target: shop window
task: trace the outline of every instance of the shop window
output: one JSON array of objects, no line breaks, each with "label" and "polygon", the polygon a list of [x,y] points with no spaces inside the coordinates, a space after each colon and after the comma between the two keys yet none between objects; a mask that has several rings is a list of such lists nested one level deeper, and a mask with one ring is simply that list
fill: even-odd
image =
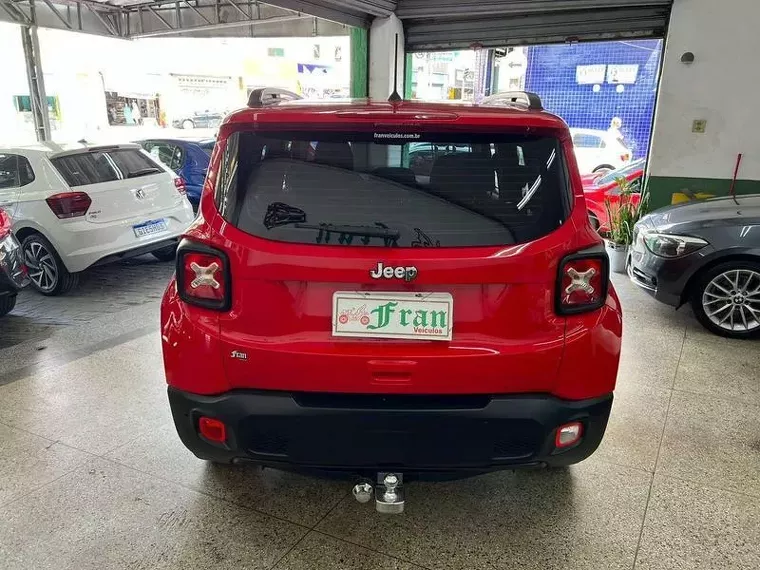
[{"label": "shop window", "polygon": [[313,59],[315,60],[319,60],[321,56],[321,46],[318,44],[314,44],[313,47]]},{"label": "shop window", "polygon": [[[19,112],[32,112],[32,101],[30,95],[17,95],[13,97],[15,109]],[[60,111],[59,110],[58,98],[55,96],[48,96],[47,98],[48,112],[50,117],[55,119],[59,118]]]}]

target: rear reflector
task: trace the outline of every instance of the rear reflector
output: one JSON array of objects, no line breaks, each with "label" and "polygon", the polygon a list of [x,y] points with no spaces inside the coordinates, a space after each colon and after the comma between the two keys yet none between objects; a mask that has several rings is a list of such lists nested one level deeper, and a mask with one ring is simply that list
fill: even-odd
[{"label": "rear reflector", "polygon": [[53,212],[59,219],[63,219],[84,216],[92,202],[88,194],[84,192],[66,192],[53,195],[46,199],[47,204]]},{"label": "rear reflector", "polygon": [[606,300],[608,285],[608,260],[605,254],[589,254],[591,255],[576,254],[565,259],[560,265],[557,296],[558,298],[557,309],[560,314],[571,314],[595,310],[603,306]]},{"label": "rear reflector", "polygon": [[581,439],[582,433],[582,426],[581,422],[573,422],[560,426],[557,430],[555,438],[555,448],[565,448],[574,445]]},{"label": "rear reflector", "polygon": [[212,442],[223,443],[226,441],[226,427],[224,423],[217,419],[203,416],[199,420],[199,433],[206,439]]},{"label": "rear reflector", "polygon": [[186,193],[186,184],[185,180],[181,177],[175,177],[174,180],[175,187],[177,190],[181,195],[185,195]]},{"label": "rear reflector", "polygon": [[189,303],[210,309],[225,310],[229,308],[230,300],[230,281],[228,271],[228,265],[226,256],[217,250],[198,244],[191,244],[185,242],[178,248],[177,259],[177,284],[180,298]]}]

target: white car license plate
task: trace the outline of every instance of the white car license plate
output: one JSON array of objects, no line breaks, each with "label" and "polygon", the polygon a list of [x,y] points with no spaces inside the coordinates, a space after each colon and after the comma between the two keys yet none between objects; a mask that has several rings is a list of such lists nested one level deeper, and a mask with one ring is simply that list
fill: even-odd
[{"label": "white car license plate", "polygon": [[332,328],[333,336],[451,341],[452,336],[453,299],[449,293],[380,293],[342,292],[333,293]]},{"label": "white car license plate", "polygon": [[167,230],[167,222],[163,219],[158,220],[154,220],[133,226],[133,230],[136,237],[142,237],[161,233]]}]

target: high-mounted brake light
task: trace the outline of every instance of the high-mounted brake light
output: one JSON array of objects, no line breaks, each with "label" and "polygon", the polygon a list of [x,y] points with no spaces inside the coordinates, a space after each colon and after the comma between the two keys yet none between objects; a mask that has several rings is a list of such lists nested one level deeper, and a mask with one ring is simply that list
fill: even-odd
[{"label": "high-mounted brake light", "polygon": [[186,184],[185,180],[181,177],[180,178],[179,176],[174,178],[174,184],[176,189],[178,193],[182,195],[186,195]]},{"label": "high-mounted brake light", "polygon": [[561,314],[573,314],[595,310],[603,306],[606,300],[609,280],[608,260],[605,254],[593,253],[588,255],[578,254],[565,258],[560,265],[557,287],[557,311]]},{"label": "high-mounted brake light", "polygon": [[46,199],[47,204],[56,216],[60,219],[65,219],[84,216],[91,205],[92,201],[88,194],[84,192],[65,192],[51,196]]},{"label": "high-mounted brake light", "polygon": [[183,242],[178,249],[177,258],[177,283],[179,295],[185,302],[210,309],[221,310],[228,310],[230,303],[230,282],[227,258],[222,252],[202,245]]}]

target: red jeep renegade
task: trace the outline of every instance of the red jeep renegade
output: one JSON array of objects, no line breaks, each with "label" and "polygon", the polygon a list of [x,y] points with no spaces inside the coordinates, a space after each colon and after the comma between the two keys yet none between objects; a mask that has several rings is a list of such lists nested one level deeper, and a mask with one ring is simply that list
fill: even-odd
[{"label": "red jeep renegade", "polygon": [[198,457],[216,462],[251,462],[284,468],[359,473],[479,472],[521,466],[563,466],[583,460],[598,447],[608,421],[618,366],[622,327],[620,303],[609,281],[608,261],[597,233],[590,227],[567,124],[542,109],[535,94],[513,93],[492,97],[479,105],[366,101],[299,101],[278,90],[254,90],[248,107],[227,117],[220,128],[197,217],[178,248],[176,276],[164,295],[161,313],[163,351],[170,404],[180,438]]}]

